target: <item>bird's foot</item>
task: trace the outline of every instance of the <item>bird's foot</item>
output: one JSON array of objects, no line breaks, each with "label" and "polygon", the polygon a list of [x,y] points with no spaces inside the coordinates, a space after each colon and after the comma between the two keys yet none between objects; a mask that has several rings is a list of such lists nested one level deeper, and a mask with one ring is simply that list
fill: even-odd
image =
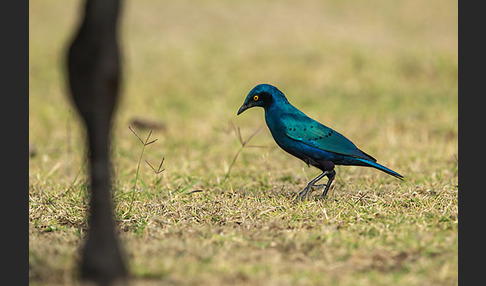
[{"label": "bird's foot", "polygon": [[304,200],[311,188],[313,186],[309,184],[296,196],[295,197],[293,200],[293,202],[302,201]]},{"label": "bird's foot", "polygon": [[[304,189],[293,199],[293,202],[302,201],[303,201],[311,189],[315,187],[319,188],[321,187],[325,187],[324,191],[320,197],[320,199],[325,199],[325,197],[328,191],[335,176],[335,172],[336,171],[333,170],[329,171],[325,171],[308,183]],[[327,183],[325,184],[315,184],[320,180],[326,175],[329,179]]]},{"label": "bird's foot", "polygon": [[311,189],[313,190],[315,188],[327,187],[328,184],[321,184],[317,185],[313,184],[308,184],[299,194],[294,197],[293,202],[302,201],[305,199]]},{"label": "bird's foot", "polygon": [[327,194],[334,179],[335,175],[332,175],[329,179],[327,183],[326,185],[325,183],[325,188],[323,192],[319,198],[321,200],[325,200],[325,198]]}]

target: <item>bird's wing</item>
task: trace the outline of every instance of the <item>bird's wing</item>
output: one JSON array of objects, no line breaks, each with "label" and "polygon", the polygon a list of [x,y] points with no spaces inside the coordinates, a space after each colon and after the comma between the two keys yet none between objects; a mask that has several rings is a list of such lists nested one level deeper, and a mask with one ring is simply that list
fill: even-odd
[{"label": "bird's wing", "polygon": [[285,134],[292,139],[299,141],[309,146],[323,150],[349,156],[375,161],[377,160],[358,149],[354,143],[336,131],[316,121],[302,113],[300,114],[293,114],[287,113],[282,116],[281,119],[285,127]]}]

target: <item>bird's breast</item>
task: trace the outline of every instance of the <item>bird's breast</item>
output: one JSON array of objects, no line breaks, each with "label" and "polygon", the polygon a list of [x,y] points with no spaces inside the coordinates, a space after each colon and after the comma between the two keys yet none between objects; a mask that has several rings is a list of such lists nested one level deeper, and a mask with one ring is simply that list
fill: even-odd
[{"label": "bird's breast", "polygon": [[287,127],[281,119],[280,115],[273,114],[269,115],[266,111],[265,118],[266,122],[269,129],[275,141],[282,149],[295,156],[300,157],[299,151],[301,147],[300,148],[301,143],[292,139],[286,135],[286,131]]}]

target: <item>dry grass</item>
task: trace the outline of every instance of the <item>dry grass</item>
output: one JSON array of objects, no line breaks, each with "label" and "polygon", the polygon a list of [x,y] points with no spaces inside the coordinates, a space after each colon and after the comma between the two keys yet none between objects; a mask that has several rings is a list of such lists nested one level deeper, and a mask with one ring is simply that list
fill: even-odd
[{"label": "dry grass", "polygon": [[[277,1],[236,3],[220,1],[150,1],[125,2],[122,31],[125,65],[125,82],[113,132],[114,201],[119,230],[129,261],[133,285],[149,285],[163,282],[172,285],[457,285],[458,226],[457,79],[457,2],[432,1],[385,1],[333,3]],[[29,160],[29,274],[32,285],[75,284],[77,280],[76,264],[79,245],[86,229],[87,193],[83,133],[76,113],[67,100],[61,53],[65,48],[77,18],[78,1],[36,1],[30,3],[29,68],[29,142],[35,144],[38,153]],[[326,202],[315,201],[313,192],[310,201],[294,204],[289,201],[318,171],[291,157],[277,147],[265,125],[261,110],[250,110],[236,118],[236,112],[250,89],[261,82],[273,83],[286,93],[291,102],[310,116],[340,131],[380,162],[404,175],[406,179],[403,183],[373,169],[338,166],[336,180]],[[139,169],[142,146],[128,127],[133,118],[141,118],[164,123],[150,137],[156,141],[145,148]],[[249,144],[263,148],[244,147],[233,164],[241,144],[233,126],[240,127],[242,139],[247,139],[261,127]],[[144,161],[158,167],[163,157],[165,170],[157,175]],[[145,139],[151,130],[133,127],[141,139]]]}]

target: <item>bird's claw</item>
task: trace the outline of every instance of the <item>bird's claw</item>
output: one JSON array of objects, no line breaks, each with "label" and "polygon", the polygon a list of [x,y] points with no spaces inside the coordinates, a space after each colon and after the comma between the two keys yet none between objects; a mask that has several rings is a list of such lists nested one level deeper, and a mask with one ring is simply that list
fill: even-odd
[{"label": "bird's claw", "polygon": [[311,187],[312,186],[307,185],[298,195],[297,194],[293,200],[293,202],[302,201],[304,200],[308,193]]},{"label": "bird's claw", "polygon": [[302,201],[307,197],[307,195],[311,189],[317,188],[326,187],[329,185],[327,184],[321,184],[317,185],[313,184],[315,185],[307,185],[299,194],[294,197],[293,202]]},{"label": "bird's claw", "polygon": [[[335,172],[336,171],[333,170],[329,171],[325,171],[321,174],[308,183],[304,189],[294,198],[293,202],[295,202],[299,200],[303,201],[311,189],[317,187],[317,188],[324,187],[326,187],[325,188],[322,194],[319,199],[325,199],[327,193],[330,187],[335,176]],[[328,178],[328,180],[326,184],[315,184],[325,176],[329,177]]]}]

